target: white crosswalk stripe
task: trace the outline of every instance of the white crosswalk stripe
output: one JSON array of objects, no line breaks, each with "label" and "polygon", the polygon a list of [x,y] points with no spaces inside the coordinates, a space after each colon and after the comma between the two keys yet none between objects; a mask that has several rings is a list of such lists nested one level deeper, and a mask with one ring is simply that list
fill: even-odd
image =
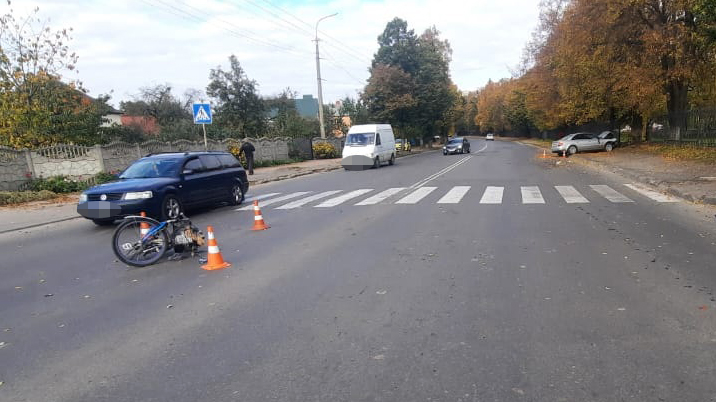
[{"label": "white crosswalk stripe", "polygon": [[485,191],[480,201],[480,204],[501,204],[503,199],[504,187],[488,186]]},{"label": "white crosswalk stripe", "polygon": [[313,195],[284,205],[276,208],[281,210],[292,209],[298,208],[311,202],[319,200],[341,192],[341,190],[335,190],[331,191],[328,191]]},{"label": "white crosswalk stripe", "polygon": [[436,203],[441,204],[455,204],[459,203],[466,194],[470,190],[471,186],[455,186]]},{"label": "white crosswalk stripe", "polygon": [[598,193],[608,200],[615,203],[630,203],[634,201],[606,185],[590,185],[591,188]]},{"label": "white crosswalk stripe", "polygon": [[521,186],[522,200],[522,204],[544,204],[545,202],[542,196],[541,192],[537,186]]},{"label": "white crosswalk stripe", "polygon": [[359,189],[339,196],[331,199],[327,200],[320,204],[314,207],[320,207],[324,208],[336,206],[354,198],[358,197],[371,191],[374,189]]},{"label": "white crosswalk stripe", "polygon": [[[361,206],[383,203],[390,198],[401,194],[402,198],[389,202],[395,204],[410,204],[427,203],[426,198],[439,187],[421,187],[413,189],[402,187],[396,187],[387,189],[362,200],[359,199],[375,189],[339,190],[325,191],[311,195],[311,191],[296,192],[280,196],[281,193],[270,193],[246,197],[246,202],[261,200],[260,206],[264,207],[284,202],[288,203],[275,208],[282,210],[289,210],[305,206],[316,201],[322,200],[314,208],[331,208],[348,202],[357,201],[354,205]],[[436,201],[429,202],[438,204],[461,204],[466,198],[473,186],[453,186]],[[589,203],[594,201],[589,199],[574,186],[568,185],[558,185],[554,187],[567,204]],[[612,203],[635,203],[632,199],[606,185],[588,185],[592,190]],[[639,184],[623,184],[628,188],[652,200],[662,203],[679,202],[679,198],[659,193]],[[522,204],[546,204],[545,199],[539,186],[520,186]],[[481,204],[502,204],[505,191],[505,186],[487,186],[479,202]],[[236,210],[244,211],[253,209],[253,205],[247,205]],[[406,196],[405,191],[409,190]]]},{"label": "white crosswalk stripe", "polygon": [[436,187],[420,187],[410,194],[403,198],[397,201],[396,204],[415,204],[421,200],[432,192],[438,188]]},{"label": "white crosswalk stripe", "polygon": [[668,202],[679,202],[676,198],[663,194],[657,192],[636,184],[625,184],[625,186],[653,200],[661,203]]},{"label": "white crosswalk stripe", "polygon": [[[297,192],[285,195],[281,197],[275,198],[265,201],[264,201],[259,205],[262,207],[268,206],[277,203],[302,196],[311,193],[308,191],[303,192]],[[253,205],[248,206],[236,209],[240,211],[253,210]]]},{"label": "white crosswalk stripe", "polygon": [[365,205],[372,205],[377,204],[398,193],[404,190],[404,187],[400,187],[396,188],[390,188],[386,190],[368,198],[354,205],[362,206]]},{"label": "white crosswalk stripe", "polygon": [[583,196],[572,186],[555,186],[555,188],[560,194],[567,203],[589,203],[589,200]]},{"label": "white crosswalk stripe", "polygon": [[282,194],[280,193],[267,193],[269,194],[264,194],[245,198],[244,202],[252,202],[255,200],[261,200],[272,197],[278,195]]}]

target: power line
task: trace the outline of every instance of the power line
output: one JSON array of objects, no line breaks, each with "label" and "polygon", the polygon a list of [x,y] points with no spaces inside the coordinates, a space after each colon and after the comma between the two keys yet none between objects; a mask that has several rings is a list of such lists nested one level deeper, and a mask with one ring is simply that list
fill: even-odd
[{"label": "power line", "polygon": [[[280,20],[295,28],[294,31],[299,32],[306,34],[310,37],[313,37],[313,33],[311,31],[301,27],[297,25],[290,21],[289,21],[274,13],[270,10],[264,7],[252,0],[244,0],[259,9],[279,20]],[[287,26],[283,26],[284,28]]]},{"label": "power line", "polygon": [[[356,52],[346,49],[351,49],[349,46],[320,30],[319,31],[322,35],[336,42],[340,46],[334,45],[330,42],[323,40],[330,46],[331,46],[363,63],[365,63],[367,59],[364,59],[364,56]],[[292,17],[296,20],[307,26],[313,30],[314,26],[303,20],[298,17],[292,13],[271,2],[270,0],[262,0],[266,3],[278,10],[282,12],[287,14]]]},{"label": "power line", "polygon": [[[221,27],[221,29],[227,32],[233,36],[243,38],[253,42],[259,44],[279,50],[290,53],[305,55],[312,54],[308,52],[302,52],[294,48],[277,45],[257,38],[233,29],[235,25],[222,19],[216,19],[225,25],[232,28]],[[162,0],[153,0],[158,3],[153,3],[147,0],[140,0],[144,3],[167,12],[184,19],[192,21],[205,23],[209,21],[206,18],[175,6]],[[197,8],[181,3],[187,7],[199,11]]]},{"label": "power line", "polygon": [[353,79],[361,86],[365,85],[365,82],[356,77],[349,71],[345,68],[339,65],[335,59],[331,54],[324,50],[323,53],[329,57],[325,59],[335,67],[343,71],[344,72]]}]

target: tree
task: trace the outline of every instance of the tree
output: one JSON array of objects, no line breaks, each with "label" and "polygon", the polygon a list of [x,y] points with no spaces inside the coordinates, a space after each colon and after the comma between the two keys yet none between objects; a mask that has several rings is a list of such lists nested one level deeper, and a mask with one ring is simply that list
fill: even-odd
[{"label": "tree", "polygon": [[[140,93],[131,101],[120,102],[120,107],[125,114],[132,116],[141,116],[154,119],[159,128],[159,132],[155,137],[162,140],[193,139],[198,138],[199,133],[194,124],[191,108],[194,99],[181,100],[172,94],[172,86],[167,84],[140,88]],[[192,98],[191,92],[188,98]]]},{"label": "tree", "polygon": [[98,129],[102,122],[101,116],[107,111],[107,96],[91,99],[78,81],[62,82],[62,72],[74,70],[78,56],[70,51],[67,42],[71,40],[70,29],[53,30],[37,16],[40,10],[36,8],[30,15],[19,20],[15,18],[12,9],[0,17],[0,144],[18,148],[46,146],[62,142],[84,144],[90,144],[99,140]]},{"label": "tree", "polygon": [[449,73],[451,50],[448,41],[439,39],[439,31],[434,27],[427,29],[420,37],[416,37],[413,31],[408,29],[406,21],[396,18],[387,24],[385,30],[378,38],[379,48],[374,57],[370,71],[371,75],[361,97],[367,107],[372,120],[390,123],[396,127],[399,135],[407,138],[430,137],[436,134],[445,134],[454,125],[450,114],[453,104],[457,99],[453,91]]},{"label": "tree", "polygon": [[257,83],[247,77],[236,56],[232,55],[228,58],[230,62],[230,71],[224,71],[220,66],[211,70],[210,77],[211,81],[206,90],[207,95],[212,98],[215,107],[216,123],[212,128],[214,132],[221,130],[227,135],[237,135],[245,137],[252,136],[260,136],[264,133],[266,128],[264,103],[257,93]]},{"label": "tree", "polygon": [[364,102],[360,98],[354,99],[350,97],[346,97],[341,102],[341,106],[338,111],[340,116],[349,116],[352,125],[359,124],[365,124],[370,121],[368,109]]}]

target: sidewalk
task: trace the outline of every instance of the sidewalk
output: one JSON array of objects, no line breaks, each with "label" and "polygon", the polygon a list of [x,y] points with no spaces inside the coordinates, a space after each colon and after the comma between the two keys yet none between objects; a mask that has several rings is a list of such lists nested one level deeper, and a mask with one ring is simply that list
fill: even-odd
[{"label": "sidewalk", "polygon": [[[689,161],[677,161],[669,160],[659,155],[651,153],[634,146],[616,148],[611,152],[594,152],[580,153],[569,157],[568,161],[572,163],[580,163],[601,170],[617,174],[621,176],[650,186],[660,192],[676,196],[695,203],[716,205],[716,165]],[[536,141],[524,140],[518,140],[521,143],[545,149],[545,145]],[[545,161],[559,161],[564,159],[552,155],[549,148],[546,148],[548,157]]]},{"label": "sidewalk", "polygon": [[[7,232],[75,219],[84,219],[75,212],[79,195],[73,194],[52,200],[34,202],[18,205],[0,206],[0,233]],[[264,183],[288,179],[305,175],[341,169],[340,158],[334,159],[312,160],[291,164],[258,168],[254,169],[254,175],[248,176],[251,188]],[[400,157],[417,154],[431,150],[427,149],[414,149],[412,153],[400,155]]]}]

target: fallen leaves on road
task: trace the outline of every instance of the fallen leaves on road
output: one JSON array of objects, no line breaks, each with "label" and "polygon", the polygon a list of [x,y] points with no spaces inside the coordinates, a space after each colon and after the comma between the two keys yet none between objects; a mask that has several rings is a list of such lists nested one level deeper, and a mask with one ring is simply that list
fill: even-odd
[{"label": "fallen leaves on road", "polygon": [[703,311],[708,309],[708,306],[706,305],[701,305],[703,306],[699,306],[698,308]]}]

